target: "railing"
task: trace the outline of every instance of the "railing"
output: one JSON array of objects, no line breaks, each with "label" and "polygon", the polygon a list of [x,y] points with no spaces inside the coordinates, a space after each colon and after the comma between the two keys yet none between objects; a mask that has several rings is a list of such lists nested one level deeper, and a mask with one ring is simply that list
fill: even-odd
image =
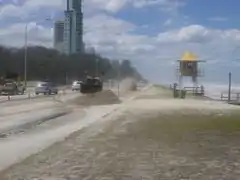
[{"label": "railing", "polygon": [[190,92],[195,96],[203,96],[205,92],[203,87],[184,87],[184,90],[188,91],[186,92]]},{"label": "railing", "polygon": [[[234,101],[239,102],[240,100],[240,92],[234,92],[236,93],[232,92],[231,93],[230,101]],[[222,101],[228,101],[229,100],[229,96],[228,93],[221,93],[221,98],[220,96],[221,100]]]},{"label": "railing", "polygon": [[[193,93],[191,94],[194,96],[204,96],[205,92],[204,87],[202,86],[198,87],[184,87],[183,89],[187,92]],[[169,88],[172,89],[174,89],[174,85],[170,84]],[[178,89],[178,86],[177,87]]]}]

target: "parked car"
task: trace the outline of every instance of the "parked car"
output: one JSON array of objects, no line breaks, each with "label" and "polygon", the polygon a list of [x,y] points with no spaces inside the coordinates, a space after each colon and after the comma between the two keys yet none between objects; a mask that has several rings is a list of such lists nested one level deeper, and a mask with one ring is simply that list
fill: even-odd
[{"label": "parked car", "polygon": [[47,94],[49,95],[54,94],[58,94],[58,89],[56,85],[54,83],[50,82],[40,82],[35,89],[35,94],[37,95],[42,94],[47,95]]},{"label": "parked car", "polygon": [[82,81],[74,81],[72,84],[72,91],[77,91],[81,89],[81,85]]}]

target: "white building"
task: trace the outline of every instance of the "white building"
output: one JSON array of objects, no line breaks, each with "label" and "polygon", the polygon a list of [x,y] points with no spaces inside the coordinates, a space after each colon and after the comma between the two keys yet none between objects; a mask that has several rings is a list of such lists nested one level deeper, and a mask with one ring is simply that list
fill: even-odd
[{"label": "white building", "polygon": [[64,46],[64,41],[63,37],[64,33],[64,22],[63,20],[59,20],[55,22],[54,23],[54,41],[53,45],[55,49],[62,53],[64,49],[63,50]]}]

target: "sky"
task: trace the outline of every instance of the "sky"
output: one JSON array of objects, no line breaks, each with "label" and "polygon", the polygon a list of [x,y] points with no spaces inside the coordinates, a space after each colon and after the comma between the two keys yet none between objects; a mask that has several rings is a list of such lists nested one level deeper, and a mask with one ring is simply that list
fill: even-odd
[{"label": "sky", "polygon": [[[112,58],[118,60],[129,59],[146,78],[155,82],[176,81],[177,60],[181,58],[185,51],[190,51],[195,54],[201,60],[206,60],[206,63],[201,64],[201,71],[204,76],[200,81],[207,82],[223,83],[228,81],[228,72],[232,71],[234,83],[240,83],[240,45],[240,22],[239,18],[240,14],[240,1],[234,0],[125,0],[84,0],[84,41],[87,48],[94,47],[96,51],[103,56]],[[52,47],[53,43],[53,21],[64,18],[63,17],[63,12],[66,6],[66,0],[0,0],[0,44],[8,46],[19,47],[24,46],[24,31],[27,23],[28,27],[29,45],[40,45],[48,47]],[[45,21],[50,18],[52,21]]]}]

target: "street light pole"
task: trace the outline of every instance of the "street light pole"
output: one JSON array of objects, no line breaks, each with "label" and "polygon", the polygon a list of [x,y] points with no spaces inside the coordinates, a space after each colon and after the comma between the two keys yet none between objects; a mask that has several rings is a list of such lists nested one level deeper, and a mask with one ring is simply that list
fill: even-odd
[{"label": "street light pole", "polygon": [[121,70],[121,63],[119,60],[118,63],[119,61],[118,66],[118,71],[117,69],[118,73],[118,90],[117,93],[119,99],[120,96],[120,84]]},{"label": "street light pole", "polygon": [[229,81],[228,94],[228,102],[232,101],[231,100],[231,88],[232,78],[232,74],[233,73],[229,72]]},{"label": "street light pole", "polygon": [[95,73],[97,77],[99,73],[98,66],[99,61],[97,57],[96,59],[95,66]]},{"label": "street light pole", "polygon": [[27,50],[28,46],[27,48],[28,44],[28,24],[26,24],[25,29],[25,46],[24,61],[24,80],[25,88],[27,85]]},{"label": "street light pole", "polygon": [[[28,46],[28,23],[26,23],[25,28],[25,43],[24,47],[25,45],[24,50],[25,48],[24,57],[24,83],[26,88],[27,84],[27,60]],[[48,21],[51,19],[46,19],[46,21]]]}]

